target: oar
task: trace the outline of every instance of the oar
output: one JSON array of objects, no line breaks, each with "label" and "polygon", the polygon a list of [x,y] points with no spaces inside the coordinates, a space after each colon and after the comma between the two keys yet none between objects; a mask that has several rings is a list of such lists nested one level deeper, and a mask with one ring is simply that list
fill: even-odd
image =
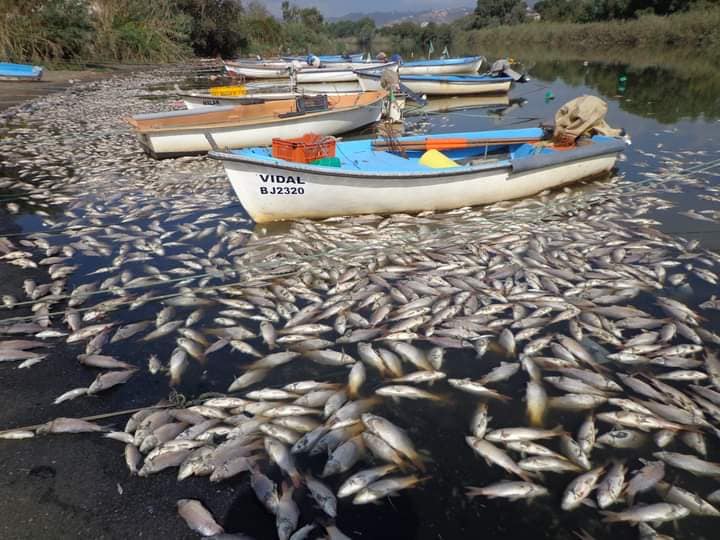
[{"label": "oar", "polygon": [[412,141],[393,141],[389,142],[382,140],[373,142],[371,147],[375,150],[406,151],[423,151],[432,149],[441,150],[470,148],[479,146],[498,145],[520,144],[540,141],[544,139],[541,135],[534,137],[498,138],[428,138]]}]

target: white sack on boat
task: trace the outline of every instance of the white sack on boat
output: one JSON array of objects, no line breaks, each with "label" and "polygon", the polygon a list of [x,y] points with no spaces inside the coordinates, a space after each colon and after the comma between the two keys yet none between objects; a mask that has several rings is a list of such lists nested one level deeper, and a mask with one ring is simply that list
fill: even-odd
[{"label": "white sack on boat", "polygon": [[608,108],[606,102],[595,96],[584,95],[568,102],[559,109],[555,116],[555,126],[553,140],[558,141],[573,142],[582,135],[591,135],[595,134],[618,137],[622,135],[622,130],[612,128],[604,121]]}]

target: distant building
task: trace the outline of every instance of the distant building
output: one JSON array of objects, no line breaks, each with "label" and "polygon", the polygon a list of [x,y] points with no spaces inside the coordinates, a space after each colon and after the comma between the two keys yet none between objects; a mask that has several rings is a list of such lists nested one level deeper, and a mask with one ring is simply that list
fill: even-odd
[{"label": "distant building", "polygon": [[541,15],[530,6],[527,6],[526,11],[526,18],[533,21],[537,21],[541,20]]}]

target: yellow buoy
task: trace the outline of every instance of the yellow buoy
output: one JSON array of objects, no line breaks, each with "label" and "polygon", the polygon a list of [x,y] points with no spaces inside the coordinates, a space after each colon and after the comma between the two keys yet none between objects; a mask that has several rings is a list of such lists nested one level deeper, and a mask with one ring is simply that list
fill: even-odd
[{"label": "yellow buoy", "polygon": [[420,158],[419,163],[430,168],[444,168],[457,167],[460,165],[439,151],[434,149],[432,149],[425,152]]}]

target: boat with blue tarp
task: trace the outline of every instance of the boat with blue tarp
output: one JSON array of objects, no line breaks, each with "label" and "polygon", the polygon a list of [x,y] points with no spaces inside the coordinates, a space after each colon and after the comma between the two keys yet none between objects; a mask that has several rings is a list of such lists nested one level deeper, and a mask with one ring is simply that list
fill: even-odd
[{"label": "boat with blue tarp", "polygon": [[0,80],[18,81],[41,80],[44,71],[43,67],[26,64],[7,63],[0,62]]},{"label": "boat with blue tarp", "polygon": [[547,130],[540,128],[414,136],[395,139],[371,139],[336,142],[334,156],[314,163],[300,163],[274,157],[270,148],[250,148],[225,152],[212,151],[209,156],[223,161],[230,182],[241,203],[256,222],[264,222],[373,213],[419,212],[426,210],[444,210],[525,197],[610,171],[626,145],[622,138],[597,135],[585,137],[568,146],[560,146],[553,143]]}]

